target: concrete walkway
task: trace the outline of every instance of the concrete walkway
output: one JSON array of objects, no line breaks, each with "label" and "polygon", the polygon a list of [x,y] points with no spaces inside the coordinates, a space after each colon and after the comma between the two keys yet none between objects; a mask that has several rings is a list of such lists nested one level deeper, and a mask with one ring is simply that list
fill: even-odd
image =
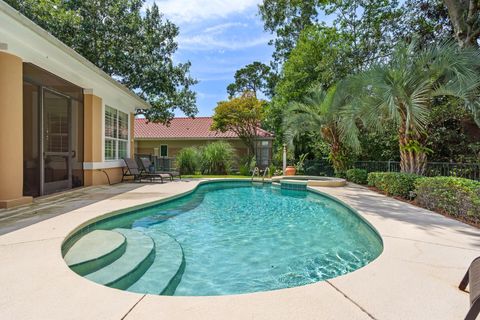
[{"label": "concrete walkway", "polygon": [[71,211],[78,208],[84,207],[89,205],[141,187],[145,184],[131,183],[125,183],[112,186],[103,186],[87,187],[66,192],[35,198],[32,204],[20,206],[15,208],[7,209],[0,209],[0,235],[10,232]]},{"label": "concrete walkway", "polygon": [[457,286],[471,260],[480,254],[480,230],[402,202],[375,193],[364,188],[352,185],[342,188],[314,188],[337,198],[354,208],[378,230],[384,240],[384,252],[372,263],[352,273],[326,281],[300,287],[260,293],[213,297],[172,297],[137,294],[108,288],[86,280],[69,270],[61,256],[60,248],[63,241],[73,230],[111,212],[156,201],[192,190],[198,185],[199,181],[184,181],[161,185],[155,184],[142,186],[10,233],[0,236],[0,260],[2,264],[0,275],[0,319],[153,319],[362,319],[462,319],[468,310],[468,295],[458,290]]}]

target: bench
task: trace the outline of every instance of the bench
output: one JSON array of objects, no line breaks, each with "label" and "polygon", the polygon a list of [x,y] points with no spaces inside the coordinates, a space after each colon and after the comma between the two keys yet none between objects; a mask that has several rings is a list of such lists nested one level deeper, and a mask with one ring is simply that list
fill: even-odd
[{"label": "bench", "polygon": [[480,257],[475,258],[471,264],[459,286],[459,290],[465,291],[468,284],[469,286],[470,304],[470,308],[464,320],[475,320],[480,312]]}]

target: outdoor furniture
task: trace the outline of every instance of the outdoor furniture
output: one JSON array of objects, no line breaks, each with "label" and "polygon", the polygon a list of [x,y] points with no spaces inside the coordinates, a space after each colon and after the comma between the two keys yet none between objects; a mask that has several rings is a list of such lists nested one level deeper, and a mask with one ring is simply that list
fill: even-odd
[{"label": "outdoor furniture", "polygon": [[126,169],[123,169],[122,182],[123,182],[125,177],[129,176],[133,177],[134,181],[142,181],[142,179],[147,179],[153,182],[156,178],[160,178],[160,179],[162,183],[164,182],[163,178],[168,176],[157,174],[152,174],[140,169],[136,161],[130,158],[123,158],[124,161],[126,165]]},{"label": "outdoor furniture", "polygon": [[[148,169],[154,166],[152,162],[151,160],[145,157],[140,157],[139,160],[139,166],[148,172],[151,171]],[[164,174],[169,175],[169,176],[172,182],[174,177],[179,177],[177,178],[181,179],[181,176],[179,172],[175,171],[159,171],[153,170],[155,171],[150,173],[160,174]]]},{"label": "outdoor furniture", "polygon": [[475,320],[480,312],[480,257],[475,258],[470,265],[470,266],[460,284],[458,288],[464,292],[468,284],[469,286],[470,304],[470,308],[464,320]]}]

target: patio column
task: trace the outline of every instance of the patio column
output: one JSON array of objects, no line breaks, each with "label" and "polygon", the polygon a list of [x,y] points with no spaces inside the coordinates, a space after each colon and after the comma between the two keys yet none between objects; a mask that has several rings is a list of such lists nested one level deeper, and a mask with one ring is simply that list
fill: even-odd
[{"label": "patio column", "polygon": [[95,163],[100,163],[103,161],[102,148],[103,139],[102,124],[103,117],[102,110],[102,98],[90,93],[86,93],[84,96],[84,185],[87,186],[101,184],[99,179],[105,180],[107,184],[106,178],[102,172],[94,169]]},{"label": "patio column", "polygon": [[135,117],[134,113],[130,113],[130,152],[130,158],[134,158],[135,149],[134,138],[134,131],[135,121]]},{"label": "patio column", "polygon": [[23,62],[19,57],[0,51],[0,208],[7,208],[31,202],[33,197],[23,197]]}]

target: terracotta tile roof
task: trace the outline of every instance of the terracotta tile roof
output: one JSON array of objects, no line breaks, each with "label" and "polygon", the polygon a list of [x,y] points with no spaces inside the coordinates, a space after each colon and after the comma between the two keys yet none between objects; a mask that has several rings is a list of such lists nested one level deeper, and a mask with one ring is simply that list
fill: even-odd
[{"label": "terracotta tile roof", "polygon": [[[170,125],[168,126],[158,123],[147,123],[146,119],[135,119],[135,123],[134,130],[136,139],[203,139],[235,139],[239,137],[234,132],[228,131],[224,133],[210,130],[213,121],[211,117],[197,117],[195,118],[179,117],[171,120]],[[271,138],[275,135],[269,132],[259,128],[259,137]]]}]

